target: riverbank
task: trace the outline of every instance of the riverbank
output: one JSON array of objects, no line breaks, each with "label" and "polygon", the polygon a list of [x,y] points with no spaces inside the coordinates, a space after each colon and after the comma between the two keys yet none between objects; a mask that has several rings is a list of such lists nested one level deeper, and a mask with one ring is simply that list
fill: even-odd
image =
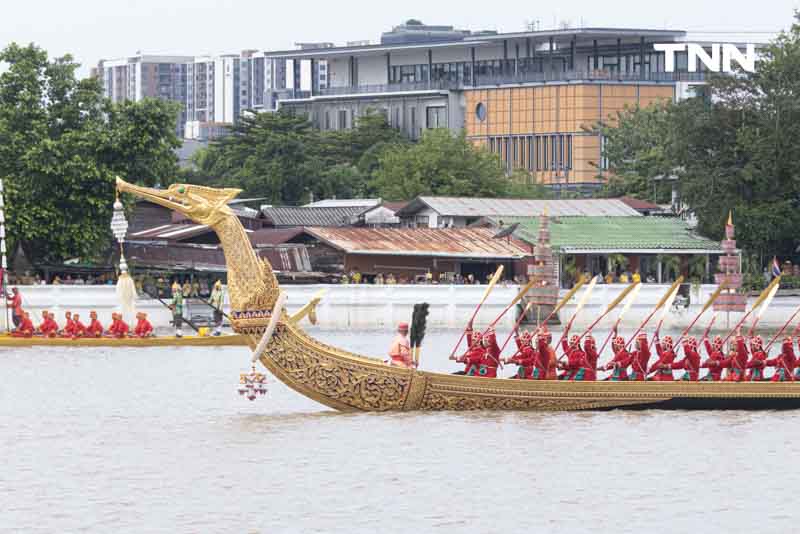
[{"label": "riverbank", "polygon": [[[327,292],[317,308],[318,323],[320,327],[332,329],[365,328],[392,328],[396,323],[409,320],[414,303],[426,302],[430,304],[429,326],[440,328],[461,328],[485,292],[486,286],[450,285],[288,285],[281,288],[288,294],[287,306],[290,312],[298,310],[323,288]],[[49,286],[19,286],[25,306],[37,324],[42,309],[55,312],[59,321],[63,321],[63,311],[70,310],[86,318],[91,310],[96,310],[104,324],[109,323],[111,313],[119,308],[114,286]],[[675,329],[685,328],[717,287],[713,285],[701,285],[690,288],[688,307],[673,307],[665,318],[665,325]],[[575,322],[576,327],[588,326],[626,286],[621,284],[597,285],[583,311]],[[639,324],[668,289],[668,285],[644,284],[638,298],[625,317],[622,325],[628,328]],[[517,294],[520,288],[515,285],[502,285],[495,288],[476,319],[476,325],[483,326],[492,321]],[[764,329],[777,329],[800,305],[800,295],[778,295],[760,323]],[[168,329],[172,313],[156,299],[142,298],[137,303],[138,309],[147,313],[155,328]],[[717,318],[716,327],[723,330],[728,323],[733,324],[742,314],[724,314]],[[560,312],[562,322],[572,316],[577,298]],[[617,312],[613,312],[596,327],[607,330],[617,318]],[[516,315],[509,312],[500,323],[501,327],[510,328]],[[191,313],[208,314],[211,310],[202,304],[192,308]]]}]

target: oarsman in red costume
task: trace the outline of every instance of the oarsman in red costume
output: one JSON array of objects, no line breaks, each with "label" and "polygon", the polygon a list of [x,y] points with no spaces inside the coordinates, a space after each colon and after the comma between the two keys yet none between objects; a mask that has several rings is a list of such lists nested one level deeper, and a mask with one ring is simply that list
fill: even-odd
[{"label": "oarsman in red costume", "polygon": [[23,337],[28,338],[32,337],[35,331],[35,328],[31,320],[29,313],[23,311],[20,323],[16,329],[12,334],[12,336],[17,337]]},{"label": "oarsman in red costume", "polygon": [[121,314],[113,313],[112,316],[112,323],[108,330],[108,334],[116,338],[124,338],[128,335],[129,331],[129,326],[123,320]]},{"label": "oarsman in red costume", "polygon": [[7,307],[12,310],[12,320],[15,327],[19,327],[24,316],[22,305],[22,297],[17,287],[13,287],[11,290],[11,295],[6,295],[7,303]]},{"label": "oarsman in red costume", "polygon": [[689,337],[682,342],[684,358],[672,364],[672,370],[684,370],[685,372],[680,380],[687,381],[698,381],[701,357],[698,351],[698,343],[696,337]]},{"label": "oarsman in red costume", "polygon": [[630,364],[631,370],[627,379],[634,381],[645,381],[649,362],[651,355],[648,344],[647,336],[645,332],[640,332],[637,336],[635,341],[636,349],[630,355]]},{"label": "oarsman in red costume", "polygon": [[496,338],[496,334],[494,328],[490,327],[481,339],[481,343],[483,350],[479,364],[477,375],[486,378],[497,378],[497,370],[500,363],[500,350]]},{"label": "oarsman in red costume", "polygon": [[549,345],[552,341],[552,335],[545,324],[536,336],[537,351],[539,356],[539,363],[537,367],[543,374],[543,379],[548,380],[557,380],[557,359],[554,349]]},{"label": "oarsman in red costume", "polygon": [[707,368],[709,371],[700,381],[720,381],[722,376],[723,367],[721,365],[725,358],[723,351],[723,339],[718,335],[714,337],[713,342],[710,342],[706,336],[703,340],[704,346],[709,358],[701,364],[701,368]]},{"label": "oarsman in red costume", "polygon": [[[408,338],[409,328],[408,323],[403,322],[398,325],[397,333],[389,349],[389,356],[390,358],[389,365],[393,366],[409,368],[413,367],[413,360],[411,352],[410,343]],[[152,334],[152,325],[149,330],[146,334],[140,335],[140,325],[143,326],[142,321],[147,321],[140,314],[137,314],[138,321],[135,331],[136,335],[142,337]]]},{"label": "oarsman in red costume", "polygon": [[655,343],[658,360],[649,367],[648,374],[655,373],[651,380],[656,381],[673,381],[672,365],[676,357],[673,347],[673,341],[671,336],[665,336],[662,341],[656,334]]},{"label": "oarsman in red costume", "polygon": [[774,367],[775,371],[771,379],[774,382],[791,381],[795,380],[793,373],[794,368],[797,366],[797,359],[793,347],[793,340],[791,336],[788,336],[783,340],[781,353],[775,358],[766,360],[766,365],[770,367]]},{"label": "oarsman in red costume", "polygon": [[719,363],[723,369],[728,369],[728,373],[724,381],[733,382],[739,382],[744,380],[745,376],[745,370],[748,359],[748,354],[744,337],[738,331],[735,340],[731,346],[727,357]]},{"label": "oarsman in red costume", "polygon": [[53,314],[47,311],[43,311],[42,316],[43,320],[38,329],[38,333],[45,337],[56,337],[58,330],[58,326],[54,319]]},{"label": "oarsman in red costume", "polygon": [[[137,336],[141,338],[150,337],[153,335],[153,327],[147,318],[147,314],[142,312],[138,312],[136,316],[137,318],[137,323],[133,333]],[[410,349],[409,351],[409,360],[410,358]],[[405,323],[401,323],[401,327],[402,325]]]},{"label": "oarsman in red costume", "polygon": [[538,361],[538,355],[531,344],[531,332],[525,331],[520,335],[515,335],[515,341],[518,347],[518,351],[510,358],[504,360],[504,363],[519,365],[516,375],[512,378],[525,379],[531,379],[533,375],[535,365]]},{"label": "oarsman in red costume", "polygon": [[73,337],[75,328],[73,317],[71,311],[66,311],[65,314],[65,324],[64,328],[60,332],[61,337]]},{"label": "oarsman in red costume", "polygon": [[562,347],[567,357],[567,362],[559,362],[559,368],[565,371],[557,378],[560,380],[574,380],[581,381],[585,379],[585,369],[587,365],[586,355],[580,345],[578,335],[572,335],[568,344],[564,338],[562,341]]},{"label": "oarsman in red costume", "polygon": [[464,354],[456,359],[456,361],[465,365],[465,370],[454,373],[455,374],[473,376],[477,375],[479,365],[483,357],[484,349],[482,343],[482,336],[480,332],[473,331],[471,322],[466,329],[466,336],[468,343],[468,349]]},{"label": "oarsman in red costume", "polygon": [[99,321],[96,311],[90,311],[90,323],[87,329],[87,336],[97,338],[102,337],[104,330],[103,326]]},{"label": "oarsman in red costume", "polygon": [[750,345],[751,355],[749,360],[746,364],[746,369],[748,369],[745,379],[747,381],[764,381],[764,372],[766,365],[767,355],[763,348],[763,340],[760,336],[756,336],[751,339]]},{"label": "oarsman in red costume", "polygon": [[87,329],[85,325],[81,322],[79,314],[75,314],[73,317],[73,337],[77,338],[80,337],[85,337]]},{"label": "oarsman in red costume", "polygon": [[625,341],[623,337],[616,335],[612,341],[612,351],[615,357],[602,369],[607,371],[613,369],[612,375],[604,379],[610,381],[624,381],[628,380],[627,368],[631,362],[631,356],[625,347]]},{"label": "oarsman in red costume", "polygon": [[595,338],[593,337],[591,333],[588,333],[584,342],[584,349],[586,364],[584,376],[583,380],[588,381],[595,381],[597,378],[597,367],[599,356],[597,350]]}]

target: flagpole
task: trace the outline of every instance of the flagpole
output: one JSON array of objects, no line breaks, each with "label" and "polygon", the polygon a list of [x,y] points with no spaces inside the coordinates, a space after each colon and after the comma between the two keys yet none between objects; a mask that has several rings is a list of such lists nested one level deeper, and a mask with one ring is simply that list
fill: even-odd
[{"label": "flagpole", "polygon": [[5,216],[4,193],[3,180],[0,178],[0,267],[2,270],[2,287],[5,323],[5,331],[9,333],[10,329],[9,311],[7,298],[8,278],[7,251],[5,225]]}]

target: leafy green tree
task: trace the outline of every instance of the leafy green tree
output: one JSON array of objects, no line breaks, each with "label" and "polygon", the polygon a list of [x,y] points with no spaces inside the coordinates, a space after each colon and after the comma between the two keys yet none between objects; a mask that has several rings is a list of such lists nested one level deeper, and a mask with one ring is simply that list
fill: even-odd
[{"label": "leafy green tree", "polygon": [[418,143],[405,146],[396,146],[384,152],[379,158],[379,163],[373,174],[372,188],[383,198],[394,200],[410,199],[423,194],[490,197],[504,196],[510,186],[498,157],[481,148],[477,148],[465,138],[464,134],[454,135],[444,128],[426,131]]},{"label": "leafy green tree", "polygon": [[634,109],[622,114],[617,126],[611,127],[601,126],[606,137],[606,152],[613,175],[606,190],[606,194],[628,194],[664,203],[673,184],[654,184],[653,177],[661,175],[676,175],[681,199],[697,215],[699,232],[716,239],[721,238],[728,210],[733,210],[739,244],[762,265],[774,254],[783,257],[796,257],[800,236],[796,232],[800,219],[800,116],[800,26],[796,22],[788,32],[783,33],[762,51],[754,73],[741,72],[734,76],[716,76],[709,81],[710,98],[699,97],[653,109]]},{"label": "leafy green tree", "polygon": [[0,62],[8,67],[0,76],[0,177],[4,178],[8,235],[12,251],[19,242],[30,261],[54,263],[73,257],[91,259],[109,248],[109,223],[114,195],[114,173],[127,179],[152,183],[158,175],[173,174],[177,168],[177,159],[171,150],[178,144],[174,134],[176,117],[174,109],[146,102],[115,107],[103,99],[99,82],[94,79],[79,80],[74,76],[78,66],[69,55],[50,60],[45,51],[32,44],[26,47],[12,44],[0,52]]}]

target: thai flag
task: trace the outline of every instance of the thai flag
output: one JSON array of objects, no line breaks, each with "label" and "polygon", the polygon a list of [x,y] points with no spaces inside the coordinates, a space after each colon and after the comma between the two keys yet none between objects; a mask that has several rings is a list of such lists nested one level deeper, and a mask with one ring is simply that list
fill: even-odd
[{"label": "thai flag", "polygon": [[781,275],[781,270],[778,262],[776,257],[773,258],[772,267],[772,273],[773,277],[776,277]]}]

